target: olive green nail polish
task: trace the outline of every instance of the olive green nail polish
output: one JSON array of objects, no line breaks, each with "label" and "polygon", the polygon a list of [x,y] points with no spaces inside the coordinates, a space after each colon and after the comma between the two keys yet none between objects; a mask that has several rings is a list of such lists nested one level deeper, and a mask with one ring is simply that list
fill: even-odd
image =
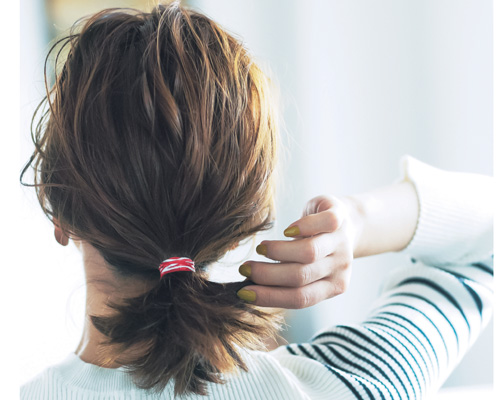
[{"label": "olive green nail polish", "polygon": [[247,264],[244,264],[239,267],[239,273],[244,276],[246,277],[250,277],[251,275],[251,266]]},{"label": "olive green nail polish", "polygon": [[256,293],[250,290],[242,289],[240,289],[237,293],[238,297],[243,300],[245,301],[254,302],[256,299]]},{"label": "olive green nail polish", "polygon": [[267,246],[261,244],[256,247],[256,252],[261,255],[267,256]]},{"label": "olive green nail polish", "polygon": [[288,237],[292,237],[296,236],[300,234],[300,230],[298,226],[292,226],[285,229],[284,234],[284,235]]}]

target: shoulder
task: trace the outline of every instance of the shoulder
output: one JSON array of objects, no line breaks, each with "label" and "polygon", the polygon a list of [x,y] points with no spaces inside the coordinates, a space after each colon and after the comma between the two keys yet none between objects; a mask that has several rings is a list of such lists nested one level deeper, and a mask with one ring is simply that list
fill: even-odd
[{"label": "shoulder", "polygon": [[290,398],[311,399],[323,396],[331,396],[335,393],[343,392],[345,389],[343,384],[327,365],[321,362],[301,355],[293,351],[290,345],[285,346],[281,346],[270,352],[250,352],[254,359],[253,369],[249,366],[250,371],[254,374],[260,375],[259,378],[266,381],[271,385],[282,390],[282,394],[284,389],[290,391]]},{"label": "shoulder", "polygon": [[[239,370],[231,375],[224,376],[225,384],[208,384],[209,398],[217,399],[244,398],[301,400],[315,399],[324,396],[328,398],[339,390],[337,379],[329,373],[325,365],[317,361],[291,354],[287,351],[284,345],[271,352],[263,352],[244,349],[240,349],[240,353],[247,367],[247,371]],[[21,391],[21,400],[48,400],[72,398],[71,396],[83,396],[87,399],[100,399],[103,395],[102,389],[106,388],[106,395],[111,393],[119,398],[125,398],[135,390],[130,382],[120,375],[121,371],[96,370],[96,366],[72,367],[71,362],[75,363],[76,356],[62,364],[50,367],[22,386]],[[91,387],[84,385],[87,378],[92,378]],[[170,387],[165,393],[171,393],[174,388]]]},{"label": "shoulder", "polygon": [[50,368],[48,368],[40,373],[30,380],[22,385],[20,389],[20,400],[41,400],[50,399],[49,393],[52,391],[55,384]]},{"label": "shoulder", "polygon": [[[237,393],[241,389],[247,397],[250,393],[257,398],[268,399],[274,399],[279,398],[308,400],[312,398],[301,386],[300,381],[295,377],[294,373],[280,363],[281,362],[269,352],[258,351],[240,348],[240,354],[247,368],[247,372],[241,369],[233,374],[224,377],[226,382],[224,385],[214,385],[212,393],[223,391],[227,393]],[[227,398],[223,396],[220,398]]]},{"label": "shoulder", "polygon": [[[248,371],[240,370],[232,375],[224,377],[226,383],[222,385],[210,385],[210,398],[250,398],[269,399],[308,400],[320,398],[330,398],[336,391],[336,386],[330,375],[323,373],[328,370],[319,362],[291,355],[282,346],[270,352],[266,352],[244,349],[240,349],[240,353],[246,365]],[[287,360],[287,353],[292,358]]]}]

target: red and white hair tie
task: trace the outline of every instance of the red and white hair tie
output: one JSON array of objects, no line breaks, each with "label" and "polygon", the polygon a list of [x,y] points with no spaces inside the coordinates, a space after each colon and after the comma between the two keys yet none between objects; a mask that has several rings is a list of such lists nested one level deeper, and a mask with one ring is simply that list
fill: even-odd
[{"label": "red and white hair tie", "polygon": [[172,272],[184,271],[188,271],[195,272],[194,262],[190,258],[184,257],[173,257],[163,261],[160,265],[159,268],[161,275],[161,279],[165,275]]}]

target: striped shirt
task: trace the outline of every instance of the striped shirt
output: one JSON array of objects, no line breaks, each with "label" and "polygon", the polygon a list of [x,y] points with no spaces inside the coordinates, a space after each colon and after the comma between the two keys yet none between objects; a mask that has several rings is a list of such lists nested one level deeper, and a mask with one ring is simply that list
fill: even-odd
[{"label": "striped shirt", "polygon": [[[403,253],[411,257],[413,265],[397,270],[389,276],[381,295],[364,321],[357,325],[337,325],[318,332],[309,342],[286,345],[267,353],[241,350],[250,372],[228,376],[225,385],[208,384],[209,399],[371,399],[406,400],[424,398],[438,389],[471,346],[492,317],[493,258],[492,250],[493,206],[492,178],[481,175],[443,171],[408,156],[402,159],[403,179],[415,184],[419,200],[419,219],[415,235]],[[21,388],[21,399],[71,399],[75,400],[100,399],[173,399],[173,381],[159,397],[135,387],[124,368],[107,369],[86,363],[72,353],[61,363],[49,368]],[[184,399],[204,399],[208,397],[191,395]]]}]

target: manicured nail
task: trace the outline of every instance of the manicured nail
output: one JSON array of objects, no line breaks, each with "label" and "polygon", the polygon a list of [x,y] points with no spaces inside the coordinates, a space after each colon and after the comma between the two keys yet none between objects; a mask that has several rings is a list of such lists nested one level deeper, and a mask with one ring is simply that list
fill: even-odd
[{"label": "manicured nail", "polygon": [[239,267],[239,273],[244,276],[246,277],[250,277],[251,275],[251,266],[247,264],[244,264]]},{"label": "manicured nail", "polygon": [[261,244],[256,247],[256,252],[261,255],[267,256],[267,246]]},{"label": "manicured nail", "polygon": [[300,234],[300,230],[298,226],[291,226],[284,230],[284,235],[288,237],[292,237],[296,236]]},{"label": "manicured nail", "polygon": [[256,300],[256,293],[253,291],[244,289],[240,289],[237,293],[238,297],[244,301],[253,302]]}]

